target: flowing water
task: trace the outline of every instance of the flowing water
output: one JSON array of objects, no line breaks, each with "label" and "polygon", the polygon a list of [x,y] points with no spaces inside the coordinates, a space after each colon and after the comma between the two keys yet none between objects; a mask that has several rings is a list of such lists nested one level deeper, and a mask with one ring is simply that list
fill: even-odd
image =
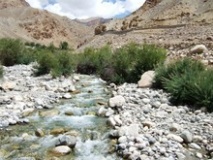
[{"label": "flowing water", "polygon": [[[28,157],[32,157],[37,160],[58,160],[56,159],[65,160],[115,160],[120,159],[113,153],[108,136],[109,128],[106,123],[106,118],[102,118],[95,115],[100,107],[100,104],[107,104],[107,101],[110,96],[110,92],[106,90],[106,84],[94,76],[83,76],[82,74],[80,82],[76,83],[76,87],[80,92],[72,95],[72,99],[63,102],[50,110],[41,110],[37,111],[28,117],[30,120],[30,124],[26,125],[18,125],[12,126],[5,130],[0,130],[0,160],[23,158],[20,160],[24,160]],[[70,154],[58,157],[50,151],[55,147],[56,142],[61,134],[52,134],[54,130],[63,130],[64,134],[68,133],[77,136],[77,142],[75,147]],[[37,129],[41,129],[46,135],[42,137],[38,137],[34,134]]]}]

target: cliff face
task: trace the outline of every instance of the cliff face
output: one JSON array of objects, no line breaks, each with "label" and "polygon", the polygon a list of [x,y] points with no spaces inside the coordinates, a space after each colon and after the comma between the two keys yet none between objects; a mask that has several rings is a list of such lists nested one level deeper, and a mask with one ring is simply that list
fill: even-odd
[{"label": "cliff face", "polygon": [[23,0],[0,0],[0,38],[6,37],[13,38],[18,38],[24,40],[48,45],[49,43],[53,43],[56,45],[60,44],[61,41],[66,41],[74,48],[88,39],[93,36],[93,30],[89,27],[83,24],[78,23],[67,18],[59,16],[50,12],[36,9],[30,7],[28,3]]},{"label": "cliff face", "polygon": [[157,0],[147,0],[142,7],[141,7],[136,11],[129,16],[124,19],[109,23],[108,26],[109,29],[124,30],[136,27],[150,27],[162,25],[169,25],[194,24],[209,24],[213,23],[213,5],[212,0]]}]

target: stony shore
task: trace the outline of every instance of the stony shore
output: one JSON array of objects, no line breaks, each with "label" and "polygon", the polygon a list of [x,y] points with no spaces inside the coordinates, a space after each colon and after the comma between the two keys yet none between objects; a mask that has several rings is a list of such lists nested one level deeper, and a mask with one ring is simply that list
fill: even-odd
[{"label": "stony shore", "polygon": [[[181,160],[185,159],[189,160],[204,159],[208,159],[213,158],[213,113],[207,113],[205,109],[193,110],[186,106],[174,106],[169,103],[169,95],[161,90],[155,90],[147,88],[140,88],[135,84],[124,84],[120,86],[111,85],[113,97],[109,101],[109,106],[101,106],[97,114],[100,116],[108,117],[108,122],[113,128],[110,133],[110,137],[112,142],[112,146],[122,158],[133,160]],[[77,76],[73,76],[68,78],[61,78],[53,79],[48,75],[37,77],[33,77],[33,64],[29,65],[18,65],[11,67],[4,67],[4,77],[1,81],[0,86],[0,127],[1,129],[10,125],[26,123],[30,123],[26,117],[37,109],[48,109],[53,108],[55,103],[59,102],[60,99],[67,99],[71,98],[70,92],[76,92],[74,82],[79,80]]]},{"label": "stony shore", "polygon": [[111,115],[108,120],[109,124],[115,128],[111,133],[111,138],[117,141],[116,150],[121,157],[133,160],[139,159],[144,160],[172,160],[176,159],[181,160],[185,159],[189,160],[200,159],[209,159],[213,158],[213,113],[206,113],[205,109],[197,110],[193,110],[186,106],[174,106],[169,103],[169,95],[160,90],[155,90],[147,88],[145,89],[140,88],[135,84],[124,84],[118,87],[112,85],[114,89],[113,96],[109,101],[110,108],[105,110],[106,114],[111,108],[115,114]]},{"label": "stony shore", "polygon": [[64,78],[52,79],[50,75],[40,76],[42,77],[37,77],[33,76],[33,64],[29,65],[18,65],[10,67],[4,67],[4,78],[0,80],[0,128],[6,127],[10,125],[25,123],[30,122],[25,118],[36,109],[48,109],[53,108],[55,103],[59,102],[59,99],[67,99],[71,98],[70,92],[75,91],[75,87],[74,87],[72,78]]}]

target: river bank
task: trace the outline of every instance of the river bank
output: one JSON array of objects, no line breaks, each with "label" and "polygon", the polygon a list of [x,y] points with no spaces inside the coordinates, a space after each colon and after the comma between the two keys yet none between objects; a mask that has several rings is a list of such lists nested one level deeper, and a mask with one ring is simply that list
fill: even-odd
[{"label": "river bank", "polygon": [[[174,106],[169,103],[169,95],[161,90],[145,89],[140,88],[135,84],[125,84],[118,86],[111,84],[110,89],[112,93],[107,88],[105,82],[93,76],[88,76],[74,75],[68,78],[63,78],[52,79],[50,75],[38,77],[33,77],[33,64],[29,65],[18,65],[11,67],[4,67],[4,79],[1,80],[0,103],[0,123],[1,133],[1,143],[0,159],[6,157],[5,149],[9,148],[12,156],[20,155],[17,157],[36,159],[34,155],[25,154],[24,149],[17,144],[23,140],[25,148],[31,143],[35,144],[29,146],[32,152],[37,151],[36,153],[41,151],[40,145],[47,148],[53,148],[54,152],[67,155],[72,151],[74,146],[79,159],[85,158],[108,159],[120,159],[111,153],[117,152],[121,159],[127,159],[135,160],[137,159],[148,160],[163,159],[161,160],[185,159],[189,160],[206,159],[212,158],[213,154],[213,113],[207,113],[205,109],[197,110],[193,110],[186,106]],[[39,157],[43,157],[48,153],[44,152]],[[77,159],[74,154],[71,155],[72,159]],[[65,157],[57,159],[70,159],[70,157]],[[8,141],[5,137],[13,137]],[[44,159],[49,160],[51,156]],[[107,122],[111,127],[106,126]],[[56,159],[58,157],[52,156]]]},{"label": "river bank", "polygon": [[114,87],[114,92],[113,90],[114,97],[109,100],[109,106],[117,113],[108,119],[108,122],[114,127],[114,131],[111,132],[111,137],[118,139],[117,152],[121,157],[131,159],[154,160],[163,160],[184,159],[188,160],[209,159],[213,157],[213,113],[207,113],[204,108],[197,110],[191,109],[186,106],[174,106],[169,101],[169,95],[161,90],[155,90],[147,88],[140,88],[135,84],[123,84],[122,86]]},{"label": "river bank", "polygon": [[[19,65],[16,66],[4,68],[5,74],[2,84],[1,98],[2,102],[1,107],[1,111],[0,149],[0,159],[24,160],[28,159],[33,160],[38,159],[53,160],[82,160],[91,159],[98,160],[103,159],[108,160],[115,159],[119,159],[112,148],[112,146],[108,137],[110,129],[106,122],[108,120],[104,117],[100,117],[96,114],[101,106],[107,105],[107,102],[111,95],[110,91],[108,90],[105,82],[95,76],[77,75],[76,74],[67,78],[53,79],[48,75],[40,77],[35,77],[32,75],[33,71],[32,65]],[[6,101],[8,97],[10,101]]]}]

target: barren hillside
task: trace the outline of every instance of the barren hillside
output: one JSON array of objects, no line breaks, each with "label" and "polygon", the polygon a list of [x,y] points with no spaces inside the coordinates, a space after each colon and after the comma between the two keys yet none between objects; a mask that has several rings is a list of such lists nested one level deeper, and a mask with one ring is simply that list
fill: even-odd
[{"label": "barren hillside", "polygon": [[205,62],[211,61],[213,65],[213,57],[209,56],[213,54],[213,1],[211,0],[147,0],[143,6],[129,16],[123,19],[110,21],[106,25],[107,30],[101,33],[102,34],[97,35],[88,43],[82,46],[79,50],[83,50],[84,48],[92,46],[95,47],[99,47],[108,44],[114,48],[118,48],[125,44],[132,42],[141,43],[153,43],[165,47],[168,51],[168,55],[172,58],[182,57],[187,55],[192,47],[198,44],[203,44],[207,47],[209,51],[207,55],[198,57],[199,58],[203,58]]},{"label": "barren hillside", "polygon": [[212,0],[147,0],[142,7],[141,7],[131,15],[124,19],[115,21],[115,22],[111,21],[108,25],[108,29],[123,30],[140,27],[147,28],[147,27],[164,26],[178,25],[193,24],[211,24],[213,21],[213,4]]},{"label": "barren hillside", "polygon": [[66,41],[75,48],[80,44],[89,39],[93,34],[92,29],[89,27],[71,20],[65,17],[63,17],[44,11],[32,8],[23,0],[8,0],[6,1],[0,0],[0,38],[5,37],[15,38],[19,38],[25,40],[43,44],[48,44],[52,42],[57,45],[62,41]]}]

